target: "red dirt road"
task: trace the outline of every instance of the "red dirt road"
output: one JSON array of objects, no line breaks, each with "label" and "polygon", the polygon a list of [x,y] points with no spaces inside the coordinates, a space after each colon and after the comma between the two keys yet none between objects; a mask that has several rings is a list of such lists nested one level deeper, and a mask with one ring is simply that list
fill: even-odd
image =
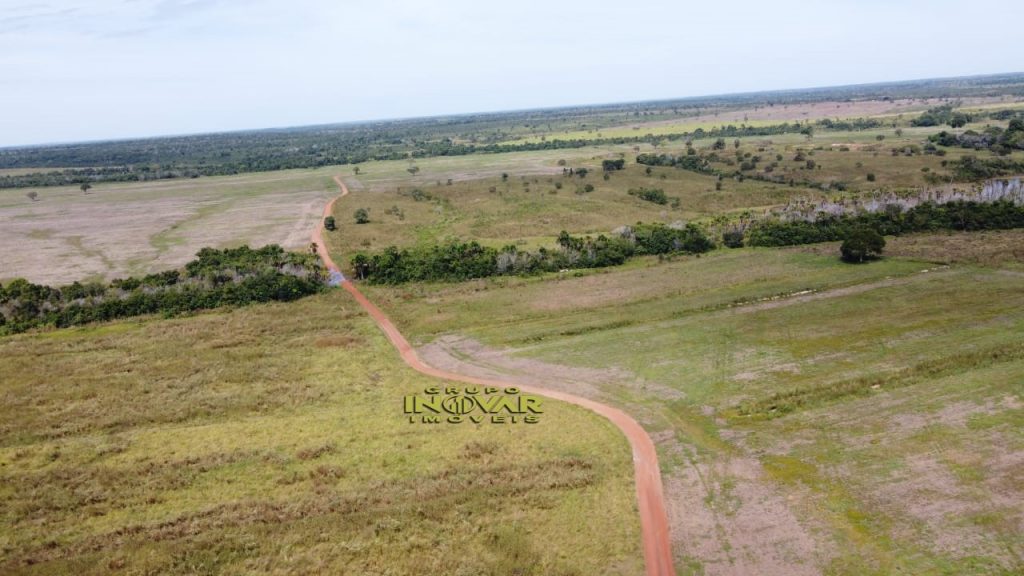
[{"label": "red dirt road", "polygon": [[[636,487],[646,571],[646,576],[675,576],[672,558],[667,516],[664,505],[662,484],[655,446],[645,430],[629,415],[618,409],[588,399],[557,391],[462,375],[437,369],[424,363],[413,348],[383,311],[367,299],[352,282],[343,279],[341,284],[372,317],[410,367],[426,375],[447,380],[494,387],[516,387],[524,392],[573,404],[590,410],[608,419],[624,433],[632,448]],[[340,276],[340,271],[329,255],[322,237],[322,222],[312,233],[312,241],[316,243],[319,255],[329,270]],[[330,201],[324,209],[324,216],[330,215],[335,201],[350,193],[339,176],[333,178],[341,190],[341,195]]]}]

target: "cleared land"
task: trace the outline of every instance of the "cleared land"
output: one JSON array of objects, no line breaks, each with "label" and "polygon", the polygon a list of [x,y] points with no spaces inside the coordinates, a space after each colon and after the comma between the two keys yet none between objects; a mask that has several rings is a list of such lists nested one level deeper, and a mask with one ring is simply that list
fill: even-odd
[{"label": "cleared land", "polygon": [[929,262],[891,258],[868,266],[841,265],[836,258],[792,250],[740,250],[660,264],[644,263],[626,269],[554,279],[500,279],[445,286],[374,287],[370,290],[424,345],[424,355],[451,368],[561,384],[566,390],[626,406],[658,438],[679,572],[718,574],[874,574],[1013,573],[1021,568],[1024,488],[1023,387],[1024,280],[1017,271],[967,266],[940,267]]},{"label": "cleared land", "polygon": [[[1015,574],[1024,569],[1024,410],[1024,263],[1020,231],[890,237],[886,259],[859,267],[839,264],[835,244],[769,249],[719,250],[700,257],[637,258],[620,267],[525,278],[507,277],[445,285],[363,286],[435,366],[454,371],[559,389],[623,408],[644,425],[658,445],[679,574]],[[525,431],[392,427],[390,403],[425,380],[397,365],[386,343],[350,301],[335,293],[289,305],[14,337],[0,341],[6,411],[0,454],[4,519],[2,571],[50,573],[117,570],[260,572],[358,571],[509,573],[534,565],[536,573],[639,573],[642,567],[635,519],[633,482],[625,442],[611,427],[572,407],[553,405],[543,424]],[[353,192],[334,207],[340,230],[324,233],[324,241],[343,268],[354,252],[468,239],[496,246],[551,247],[559,231],[596,235],[636,221],[722,224],[796,200],[926,188],[947,163],[969,153],[989,160],[995,153],[950,147],[944,156],[911,151],[944,127],[910,128],[908,119],[937,101],[827,102],[746,110],[748,124],[865,114],[886,121],[878,130],[729,138],[713,167],[728,172],[759,155],[757,168],[716,185],[715,177],[672,168],[636,166],[636,152],[685,154],[682,141],[360,163],[356,166],[123,185],[37,189],[41,200],[30,203],[23,190],[0,190],[0,276],[56,282],[165,269],[185,261],[199,246],[277,241],[302,249],[339,172]],[[742,123],[739,107],[706,119],[659,110],[640,123],[627,112],[566,119],[555,125],[507,122],[490,125],[492,142],[576,132],[587,138],[676,132],[684,125]],[[661,188],[678,203],[651,205],[627,193],[639,186]],[[1019,108],[1018,101],[964,100],[971,109]],[[602,178],[601,160],[623,157],[627,167]],[[771,163],[792,185],[757,181]],[[960,129],[978,130],[1007,123],[982,118]],[[368,207],[371,223],[354,225],[353,211]],[[587,178],[563,175],[563,169],[590,168]],[[693,141],[705,153],[714,138]],[[1003,158],[1024,162],[1019,149]]]},{"label": "cleared land", "polygon": [[[84,194],[77,186],[33,189],[0,189],[0,280],[22,277],[34,282],[58,285],[84,279],[110,279],[167,270],[185,264],[201,247],[230,247],[246,244],[257,246],[276,243],[291,249],[300,249],[308,243],[308,230],[315,225],[324,203],[334,190],[330,172],[303,170],[196,179],[171,180],[132,184],[99,184]],[[25,197],[31,191],[39,194],[36,202]]]},{"label": "cleared land", "polygon": [[207,573],[373,573],[604,574],[635,574],[642,571],[629,448],[617,429],[587,411],[553,401],[546,402],[540,424],[510,426],[409,424],[402,413],[402,397],[438,382],[407,370],[374,325],[342,291],[287,305],[265,305],[174,320],[147,320],[5,338],[0,344],[4,364],[0,384],[4,400],[0,431],[1,572],[8,574]]}]

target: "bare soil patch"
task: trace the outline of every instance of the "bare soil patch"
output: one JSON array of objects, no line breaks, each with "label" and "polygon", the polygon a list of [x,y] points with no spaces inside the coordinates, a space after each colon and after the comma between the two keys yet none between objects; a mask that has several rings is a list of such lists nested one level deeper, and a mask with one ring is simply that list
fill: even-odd
[{"label": "bare soil patch", "polygon": [[[246,180],[203,180],[105,188],[83,196],[78,190],[45,189],[36,203],[3,195],[0,199],[0,281],[22,276],[32,282],[59,285],[85,279],[110,279],[176,268],[193,258],[199,248],[278,243],[288,249],[303,248],[308,242],[309,229],[315,225],[328,192],[309,188],[289,190],[288,179],[253,180],[251,184],[270,188],[248,194]],[[280,180],[281,190],[274,190]]]}]

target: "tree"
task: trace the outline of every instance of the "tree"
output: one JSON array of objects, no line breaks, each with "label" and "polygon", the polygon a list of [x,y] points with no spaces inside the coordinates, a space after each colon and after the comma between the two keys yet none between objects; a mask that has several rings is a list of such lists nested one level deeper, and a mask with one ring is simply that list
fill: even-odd
[{"label": "tree", "polygon": [[33,191],[26,193],[26,196],[32,201],[36,201],[38,198],[38,193],[34,191]]},{"label": "tree", "polygon": [[359,166],[355,166],[353,169],[353,171],[355,175],[359,175],[360,171],[360,167]]},{"label": "tree", "polygon": [[853,263],[860,263],[877,258],[880,256],[886,244],[884,237],[875,230],[867,227],[859,227],[849,231],[840,248],[842,261]]},{"label": "tree", "polygon": [[370,222],[368,210],[364,208],[358,208],[354,213],[354,217],[357,224],[364,224]]},{"label": "tree", "polygon": [[92,186],[88,183],[84,183],[82,184],[81,184],[80,188],[83,194],[88,194],[88,190],[92,188]]},{"label": "tree", "polygon": [[326,230],[331,231],[336,230],[336,222],[334,216],[327,216],[324,220],[324,226]]},{"label": "tree", "polygon": [[407,169],[407,173],[408,172],[413,175],[414,175],[420,171],[420,168],[417,166],[412,166],[408,168]]}]

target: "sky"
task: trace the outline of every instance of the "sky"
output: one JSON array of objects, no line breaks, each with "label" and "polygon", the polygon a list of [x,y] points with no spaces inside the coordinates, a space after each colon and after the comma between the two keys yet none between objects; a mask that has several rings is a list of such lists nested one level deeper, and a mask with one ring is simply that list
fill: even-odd
[{"label": "sky", "polygon": [[0,146],[80,141],[643,100],[741,92],[1024,71],[1024,53],[1017,28],[1024,17],[1022,0],[766,0],[605,2],[601,0],[522,0],[494,2],[483,0],[0,0]]}]

